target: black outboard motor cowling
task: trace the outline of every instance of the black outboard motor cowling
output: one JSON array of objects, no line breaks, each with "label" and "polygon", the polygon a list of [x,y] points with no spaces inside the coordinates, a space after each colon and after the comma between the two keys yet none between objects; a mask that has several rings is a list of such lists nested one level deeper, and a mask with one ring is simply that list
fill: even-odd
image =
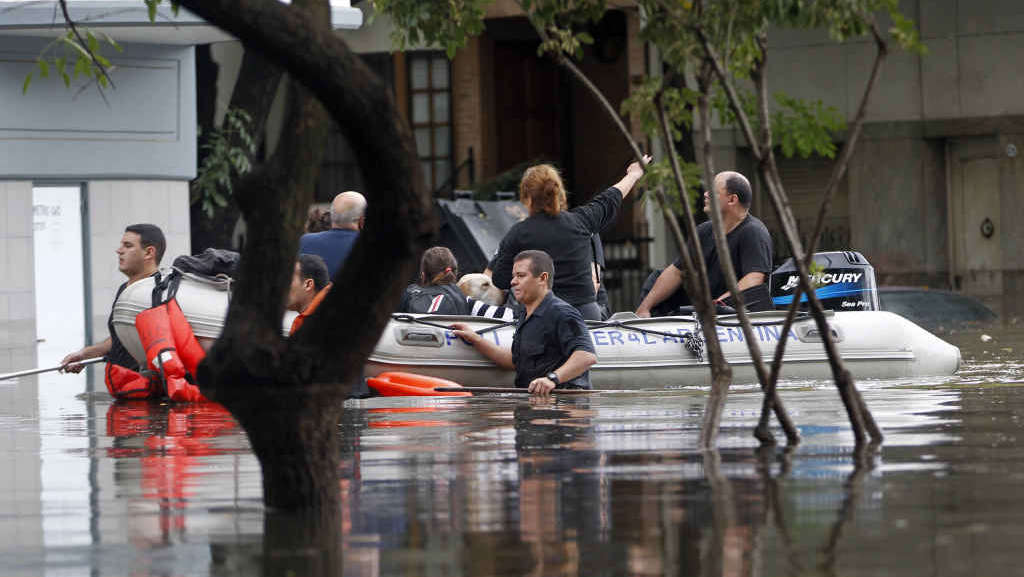
[{"label": "black outboard motor cowling", "polygon": [[[816,294],[826,310],[845,311],[872,311],[879,310],[878,292],[873,268],[860,252],[848,251],[814,253],[814,262],[818,271],[811,274],[811,282],[816,288]],[[770,281],[771,296],[776,309],[787,309],[791,303],[800,280],[791,257],[772,273]],[[801,295],[801,309],[806,309],[807,295]]]}]

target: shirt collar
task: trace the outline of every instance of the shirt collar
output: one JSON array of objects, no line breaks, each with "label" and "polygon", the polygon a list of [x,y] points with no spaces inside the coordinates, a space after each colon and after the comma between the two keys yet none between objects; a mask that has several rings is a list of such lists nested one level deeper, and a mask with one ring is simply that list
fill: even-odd
[{"label": "shirt collar", "polygon": [[536,308],[533,312],[531,316],[536,316],[538,317],[543,316],[544,312],[550,308],[551,308],[553,301],[553,292],[549,289],[547,294],[542,301]]}]

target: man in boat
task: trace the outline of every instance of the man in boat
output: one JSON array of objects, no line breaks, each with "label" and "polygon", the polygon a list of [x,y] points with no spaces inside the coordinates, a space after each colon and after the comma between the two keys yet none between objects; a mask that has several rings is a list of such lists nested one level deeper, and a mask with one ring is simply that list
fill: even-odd
[{"label": "man in boat", "polygon": [[[766,283],[772,269],[772,246],[770,234],[762,221],[749,213],[752,196],[749,181],[738,172],[727,171],[716,174],[712,187],[718,199],[730,255],[747,311],[772,310],[770,294]],[[637,316],[648,317],[653,313],[672,314],[682,305],[691,304],[682,288],[684,266],[680,257],[660,274],[636,311]],[[733,306],[735,302],[727,288],[713,239],[712,224],[710,220],[697,226],[698,238],[704,258],[711,293],[715,303]],[[710,212],[710,191],[704,192],[704,213]]]},{"label": "man in boat", "polygon": [[305,234],[300,238],[299,253],[316,255],[321,257],[327,265],[329,278],[333,279],[338,270],[342,268],[364,225],[367,202],[364,196],[354,191],[347,191],[339,194],[333,200],[330,213],[331,229],[325,231]]},{"label": "man in boat", "polygon": [[516,372],[515,385],[520,388],[528,388],[531,394],[546,395],[554,388],[575,388],[590,389],[589,369],[597,360],[589,332],[580,313],[575,307],[555,296],[552,290],[554,267],[551,257],[543,251],[525,250],[514,256],[510,287],[517,300],[525,309],[524,315],[517,320],[511,351],[503,349],[475,332],[462,322],[450,325],[454,333],[499,366]]},{"label": "man in boat", "polygon": [[289,334],[294,335],[301,325],[316,309],[330,289],[331,285],[326,264],[320,256],[308,254],[300,254],[295,265],[293,276],[287,298],[286,309],[301,313],[294,320],[291,326]]},{"label": "man in boat", "polygon": [[[118,256],[118,269],[129,279],[117,289],[114,302],[128,285],[156,273],[166,248],[166,240],[160,228],[152,224],[132,224],[126,228],[116,252]],[[108,388],[112,393],[124,391],[126,387],[145,387],[144,382],[139,380],[139,365],[122,344],[115,331],[112,323],[113,311],[108,318],[108,338],[69,354],[61,362],[66,372],[79,373],[84,366],[76,363],[81,360],[103,356],[108,360],[105,378]],[[137,393],[144,396],[145,392],[140,389]],[[127,391],[125,396],[130,396],[134,391]]]},{"label": "man in boat", "polygon": [[[299,316],[294,319],[289,331],[290,336],[295,334],[301,326],[315,311],[322,302],[331,289],[332,285],[324,259],[317,255],[305,254],[300,254],[295,265],[292,280],[286,302],[286,309],[299,312]],[[361,374],[352,385],[348,398],[365,398],[371,396],[371,392],[366,384],[365,379]]]}]

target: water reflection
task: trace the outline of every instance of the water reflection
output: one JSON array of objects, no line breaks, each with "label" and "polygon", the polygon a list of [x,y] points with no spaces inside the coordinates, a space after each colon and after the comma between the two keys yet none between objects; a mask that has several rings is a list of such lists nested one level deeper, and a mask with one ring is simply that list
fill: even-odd
[{"label": "water reflection", "polygon": [[[111,404],[101,395],[46,400],[46,411],[19,405],[24,395],[14,394],[0,418],[1,442],[16,476],[3,498],[5,543],[0,544],[0,564],[5,575],[76,574],[111,575],[463,575],[859,575],[980,574],[1016,572],[1024,499],[1016,488],[1024,478],[1022,361],[1006,352],[995,364],[977,335],[968,335],[965,371],[962,376],[922,383],[898,380],[861,383],[864,396],[887,435],[884,446],[856,455],[839,397],[828,383],[787,382],[781,390],[805,441],[795,449],[758,449],[751,433],[761,403],[751,388],[735,389],[725,410],[720,452],[696,451],[704,392],[684,390],[615,393],[537,402],[517,396],[446,399],[375,399],[350,403],[337,430],[342,439],[341,510],[298,519],[263,511],[258,466],[234,420],[216,405]],[[33,485],[17,454],[33,458],[48,478]],[[1010,336],[998,335],[1000,348],[1020,349]],[[39,541],[27,538],[38,525],[50,536]],[[33,497],[46,507],[25,507]]]}]

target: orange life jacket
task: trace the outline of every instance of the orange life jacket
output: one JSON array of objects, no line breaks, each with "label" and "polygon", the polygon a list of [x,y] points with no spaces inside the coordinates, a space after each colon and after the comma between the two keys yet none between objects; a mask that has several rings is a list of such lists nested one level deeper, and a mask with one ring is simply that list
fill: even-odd
[{"label": "orange life jacket", "polygon": [[308,306],[294,319],[290,329],[289,336],[294,335],[309,316],[311,316],[316,309],[324,299],[326,295],[332,287],[332,283],[329,283],[316,294]]},{"label": "orange life jacket", "polygon": [[186,380],[186,374],[190,373],[195,377],[195,368],[205,355],[174,298],[165,303],[141,312],[136,316],[135,325],[146,353],[147,365],[162,375],[166,394],[172,401],[197,402],[208,400],[200,393],[199,388]]}]

